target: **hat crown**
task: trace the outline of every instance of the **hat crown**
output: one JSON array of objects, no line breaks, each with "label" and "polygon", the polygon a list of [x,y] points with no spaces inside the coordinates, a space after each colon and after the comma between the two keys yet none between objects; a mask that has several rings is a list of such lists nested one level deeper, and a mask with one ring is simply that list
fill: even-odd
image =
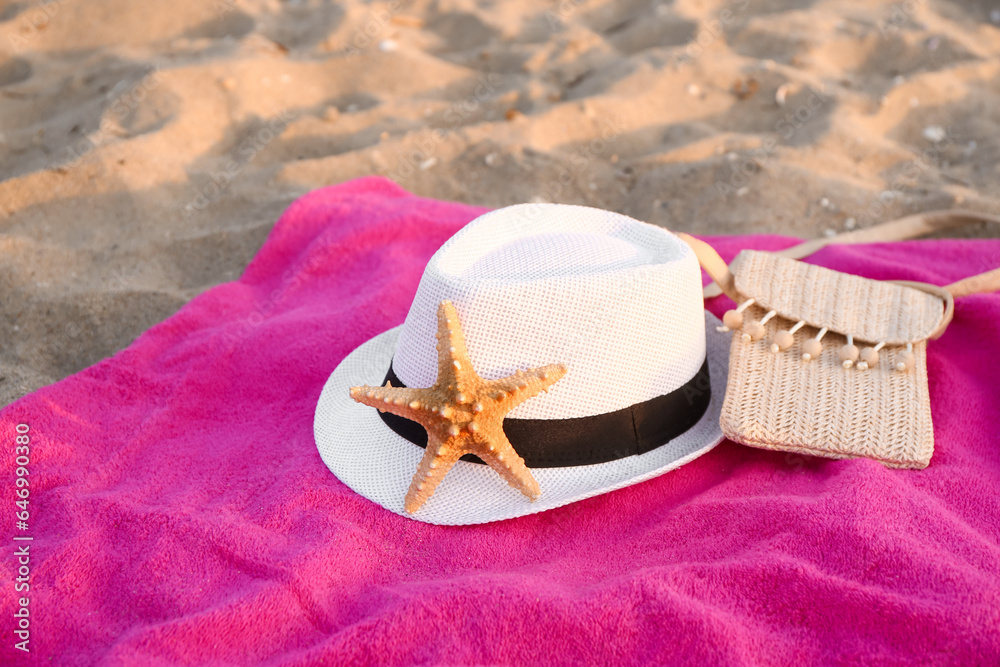
[{"label": "hat crown", "polygon": [[553,363],[565,363],[569,372],[545,394],[530,399],[510,412],[509,418],[562,419],[608,413],[668,393],[687,383],[703,365],[706,347],[700,267],[689,246],[666,230],[616,213],[580,206],[549,204],[527,204],[498,209],[473,220],[443,245],[429,261],[398,339],[392,366],[406,386],[425,387],[434,384],[437,373],[437,307],[441,300],[450,299],[457,309],[474,369],[487,380],[508,376],[517,370]]}]

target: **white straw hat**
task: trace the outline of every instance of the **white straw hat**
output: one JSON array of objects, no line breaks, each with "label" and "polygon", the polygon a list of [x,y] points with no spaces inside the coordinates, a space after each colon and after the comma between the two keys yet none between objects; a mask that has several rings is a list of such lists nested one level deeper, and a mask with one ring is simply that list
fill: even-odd
[{"label": "white straw hat", "polygon": [[[716,331],[717,319],[704,310],[699,262],[688,245],[666,230],[613,212],[571,205],[529,204],[498,209],[475,219],[446,242],[428,262],[405,323],[360,345],[339,364],[325,385],[316,410],[314,430],[319,453],[333,474],[355,491],[391,511],[428,523],[455,525],[482,523],[532,514],[644,481],[673,469],[707,452],[722,439],[719,418],[727,377],[728,337]],[[420,388],[435,385],[439,372],[439,309],[445,300],[453,304],[474,371],[485,380],[504,378],[531,368],[562,363],[567,373],[505,414],[503,431],[541,489],[534,503],[509,485],[489,466],[467,456],[453,465],[427,502],[411,515],[404,510],[404,498],[425,455],[428,433],[417,422],[355,402],[351,388],[366,384],[369,395],[390,380],[392,387]]]}]

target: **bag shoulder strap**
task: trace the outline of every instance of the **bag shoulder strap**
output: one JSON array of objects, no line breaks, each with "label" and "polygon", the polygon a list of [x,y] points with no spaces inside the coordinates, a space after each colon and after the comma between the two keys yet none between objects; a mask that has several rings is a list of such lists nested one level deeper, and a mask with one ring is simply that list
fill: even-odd
[{"label": "bag shoulder strap", "polygon": [[[926,212],[908,216],[860,230],[838,234],[832,237],[809,240],[774,253],[781,256],[796,259],[802,259],[829,245],[883,242],[910,239],[934,232],[969,224],[987,222],[1000,223],[1000,217],[988,214],[962,210]],[[714,282],[705,287],[703,296],[707,299],[725,293],[734,300],[738,300],[733,276],[725,262],[709,244],[683,233],[677,233],[691,247],[702,266]],[[1000,267],[981,274],[969,277],[943,287],[953,297],[1000,290]]]}]

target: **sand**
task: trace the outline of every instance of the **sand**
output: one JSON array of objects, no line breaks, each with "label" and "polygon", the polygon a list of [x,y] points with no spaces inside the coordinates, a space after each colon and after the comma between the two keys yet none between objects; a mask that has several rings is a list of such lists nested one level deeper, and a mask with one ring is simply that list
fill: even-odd
[{"label": "sand", "polygon": [[491,2],[466,1],[184,0],[159,3],[118,0],[54,0],[47,2],[0,2],[0,338],[0,405],[112,355],[205,289],[239,276],[287,204],[308,190],[370,174],[384,174],[417,194],[491,206],[544,200],[604,207],[677,230],[708,234],[766,232],[815,237],[923,210],[958,206],[1000,213],[1000,2],[908,0],[901,2],[742,0]]}]

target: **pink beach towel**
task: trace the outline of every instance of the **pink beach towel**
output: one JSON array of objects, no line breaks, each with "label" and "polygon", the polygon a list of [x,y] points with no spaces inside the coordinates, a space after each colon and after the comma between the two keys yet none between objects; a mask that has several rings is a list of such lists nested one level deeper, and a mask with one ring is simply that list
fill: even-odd
[{"label": "pink beach towel", "polygon": [[[869,460],[834,461],[752,449],[725,442],[694,462],[651,481],[541,514],[473,527],[435,527],[394,515],[350,491],[322,463],[313,440],[313,412],[325,380],[350,349],[403,320],[427,259],[451,235],[483,209],[415,197],[384,179],[368,178],[313,192],[291,205],[240,280],[211,289],[112,358],[26,397],[0,412],[3,535],[0,663],[49,665],[590,664],[999,664],[1000,647],[1000,294],[964,297],[944,338],[931,343],[928,358],[937,446],[931,465],[924,471],[891,470]],[[945,283],[1000,265],[1000,241],[920,241],[825,249],[809,261],[869,277]],[[27,528],[17,527],[15,438],[20,424],[29,435]],[[795,242],[788,237],[709,238],[727,260],[743,247],[777,249]],[[17,649],[19,624],[27,624],[29,654]],[[15,591],[21,566],[30,572],[27,591]],[[718,298],[708,305],[718,315],[731,304]],[[26,597],[28,620],[16,617]]]}]

